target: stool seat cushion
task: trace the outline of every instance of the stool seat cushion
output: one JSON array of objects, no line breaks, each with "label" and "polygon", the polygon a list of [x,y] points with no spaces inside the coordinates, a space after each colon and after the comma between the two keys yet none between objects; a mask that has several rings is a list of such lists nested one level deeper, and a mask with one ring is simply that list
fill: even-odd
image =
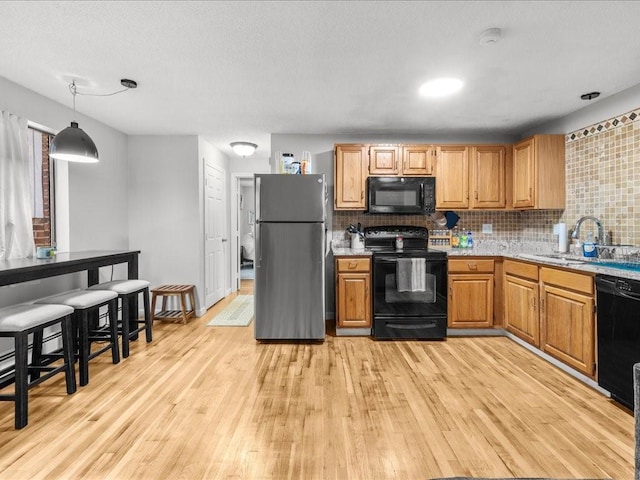
[{"label": "stool seat cushion", "polygon": [[119,295],[115,292],[106,290],[76,290],[54,295],[37,300],[35,303],[41,304],[58,304],[67,305],[76,309],[85,309],[102,304],[117,297]]},{"label": "stool seat cushion", "polygon": [[129,294],[140,290],[149,287],[150,283],[147,280],[131,279],[129,280],[118,280],[102,283],[89,287],[89,290],[110,290],[118,293],[119,294]]},{"label": "stool seat cushion", "polygon": [[0,332],[20,332],[34,327],[63,317],[72,314],[74,309],[69,306],[54,304],[50,305],[42,304],[19,304],[6,307],[0,309]]}]

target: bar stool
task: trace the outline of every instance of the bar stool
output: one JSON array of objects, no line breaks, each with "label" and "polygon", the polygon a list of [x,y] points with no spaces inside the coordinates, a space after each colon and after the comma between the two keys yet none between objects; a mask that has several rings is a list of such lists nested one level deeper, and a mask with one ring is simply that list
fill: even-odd
[{"label": "bar stool", "polygon": [[[118,280],[106,282],[89,287],[89,290],[104,290],[116,292],[121,303],[122,311],[121,331],[122,333],[122,354],[124,358],[128,358],[130,351],[129,341],[137,339],[138,333],[144,330],[146,335],[146,343],[152,342],[152,323],[150,311],[149,290],[150,283],[148,281],[136,279],[129,280]],[[131,301],[138,298],[141,293],[143,293],[144,321],[140,321],[137,312],[129,312]]]},{"label": "bar stool", "polygon": [[[105,290],[75,290],[39,299],[34,303],[41,304],[58,304],[73,307],[74,311],[73,317],[74,327],[80,333],[77,337],[77,347],[80,373],[79,377],[81,386],[87,385],[89,381],[88,361],[111,349],[113,363],[117,364],[120,360],[118,344],[117,321],[117,293]],[[95,316],[89,314],[98,313],[101,306],[107,306],[109,319],[108,331],[100,327],[95,320]],[[90,344],[95,341],[106,342],[102,347],[92,353]]]},{"label": "bar stool", "polygon": [[[73,351],[72,322],[73,307],[61,305],[49,305],[19,304],[0,309],[0,337],[13,337],[15,344],[13,375],[15,382],[15,388],[14,395],[0,395],[0,401],[15,401],[15,428],[20,429],[26,426],[28,422],[28,389],[44,381],[58,373],[65,373],[67,394],[73,394],[76,390],[76,386]],[[43,335],[44,328],[61,323],[63,363],[57,366],[43,365],[41,356]],[[28,362],[28,334],[34,334],[32,361]],[[39,376],[41,372],[46,372],[43,376]],[[8,369],[5,374],[12,370]]]}]

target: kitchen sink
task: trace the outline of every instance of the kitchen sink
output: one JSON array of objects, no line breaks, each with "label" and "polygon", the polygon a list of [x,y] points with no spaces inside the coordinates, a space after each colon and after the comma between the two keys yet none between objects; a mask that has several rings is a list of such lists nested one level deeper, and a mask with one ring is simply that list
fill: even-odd
[{"label": "kitchen sink", "polygon": [[615,268],[638,272],[640,272],[640,263],[631,262],[609,261],[599,260],[594,261],[594,265],[597,266],[611,268]]},{"label": "kitchen sink", "polygon": [[582,260],[570,255],[566,254],[520,254],[516,256],[521,258],[528,259],[545,262],[562,265],[575,265],[584,264],[590,262],[587,260]]}]

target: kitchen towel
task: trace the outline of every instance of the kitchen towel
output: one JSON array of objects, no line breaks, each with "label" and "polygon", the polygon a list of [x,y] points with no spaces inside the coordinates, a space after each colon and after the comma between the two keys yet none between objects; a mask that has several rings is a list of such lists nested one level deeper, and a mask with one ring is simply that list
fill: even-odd
[{"label": "kitchen towel", "polygon": [[398,258],[397,261],[396,268],[397,288],[398,292],[422,292],[426,291],[426,258]]}]

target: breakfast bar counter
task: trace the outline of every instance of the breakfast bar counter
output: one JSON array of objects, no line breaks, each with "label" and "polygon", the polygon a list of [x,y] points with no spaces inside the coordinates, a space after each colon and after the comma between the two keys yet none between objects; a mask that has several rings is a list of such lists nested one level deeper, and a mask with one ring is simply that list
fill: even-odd
[{"label": "breakfast bar counter", "polygon": [[0,286],[15,284],[83,271],[88,271],[88,285],[90,286],[98,283],[98,268],[127,262],[128,276],[129,280],[138,278],[138,260],[139,250],[119,250],[115,251],[105,250],[92,251],[60,253],[51,258],[44,259],[32,258],[15,259],[0,261]]}]

